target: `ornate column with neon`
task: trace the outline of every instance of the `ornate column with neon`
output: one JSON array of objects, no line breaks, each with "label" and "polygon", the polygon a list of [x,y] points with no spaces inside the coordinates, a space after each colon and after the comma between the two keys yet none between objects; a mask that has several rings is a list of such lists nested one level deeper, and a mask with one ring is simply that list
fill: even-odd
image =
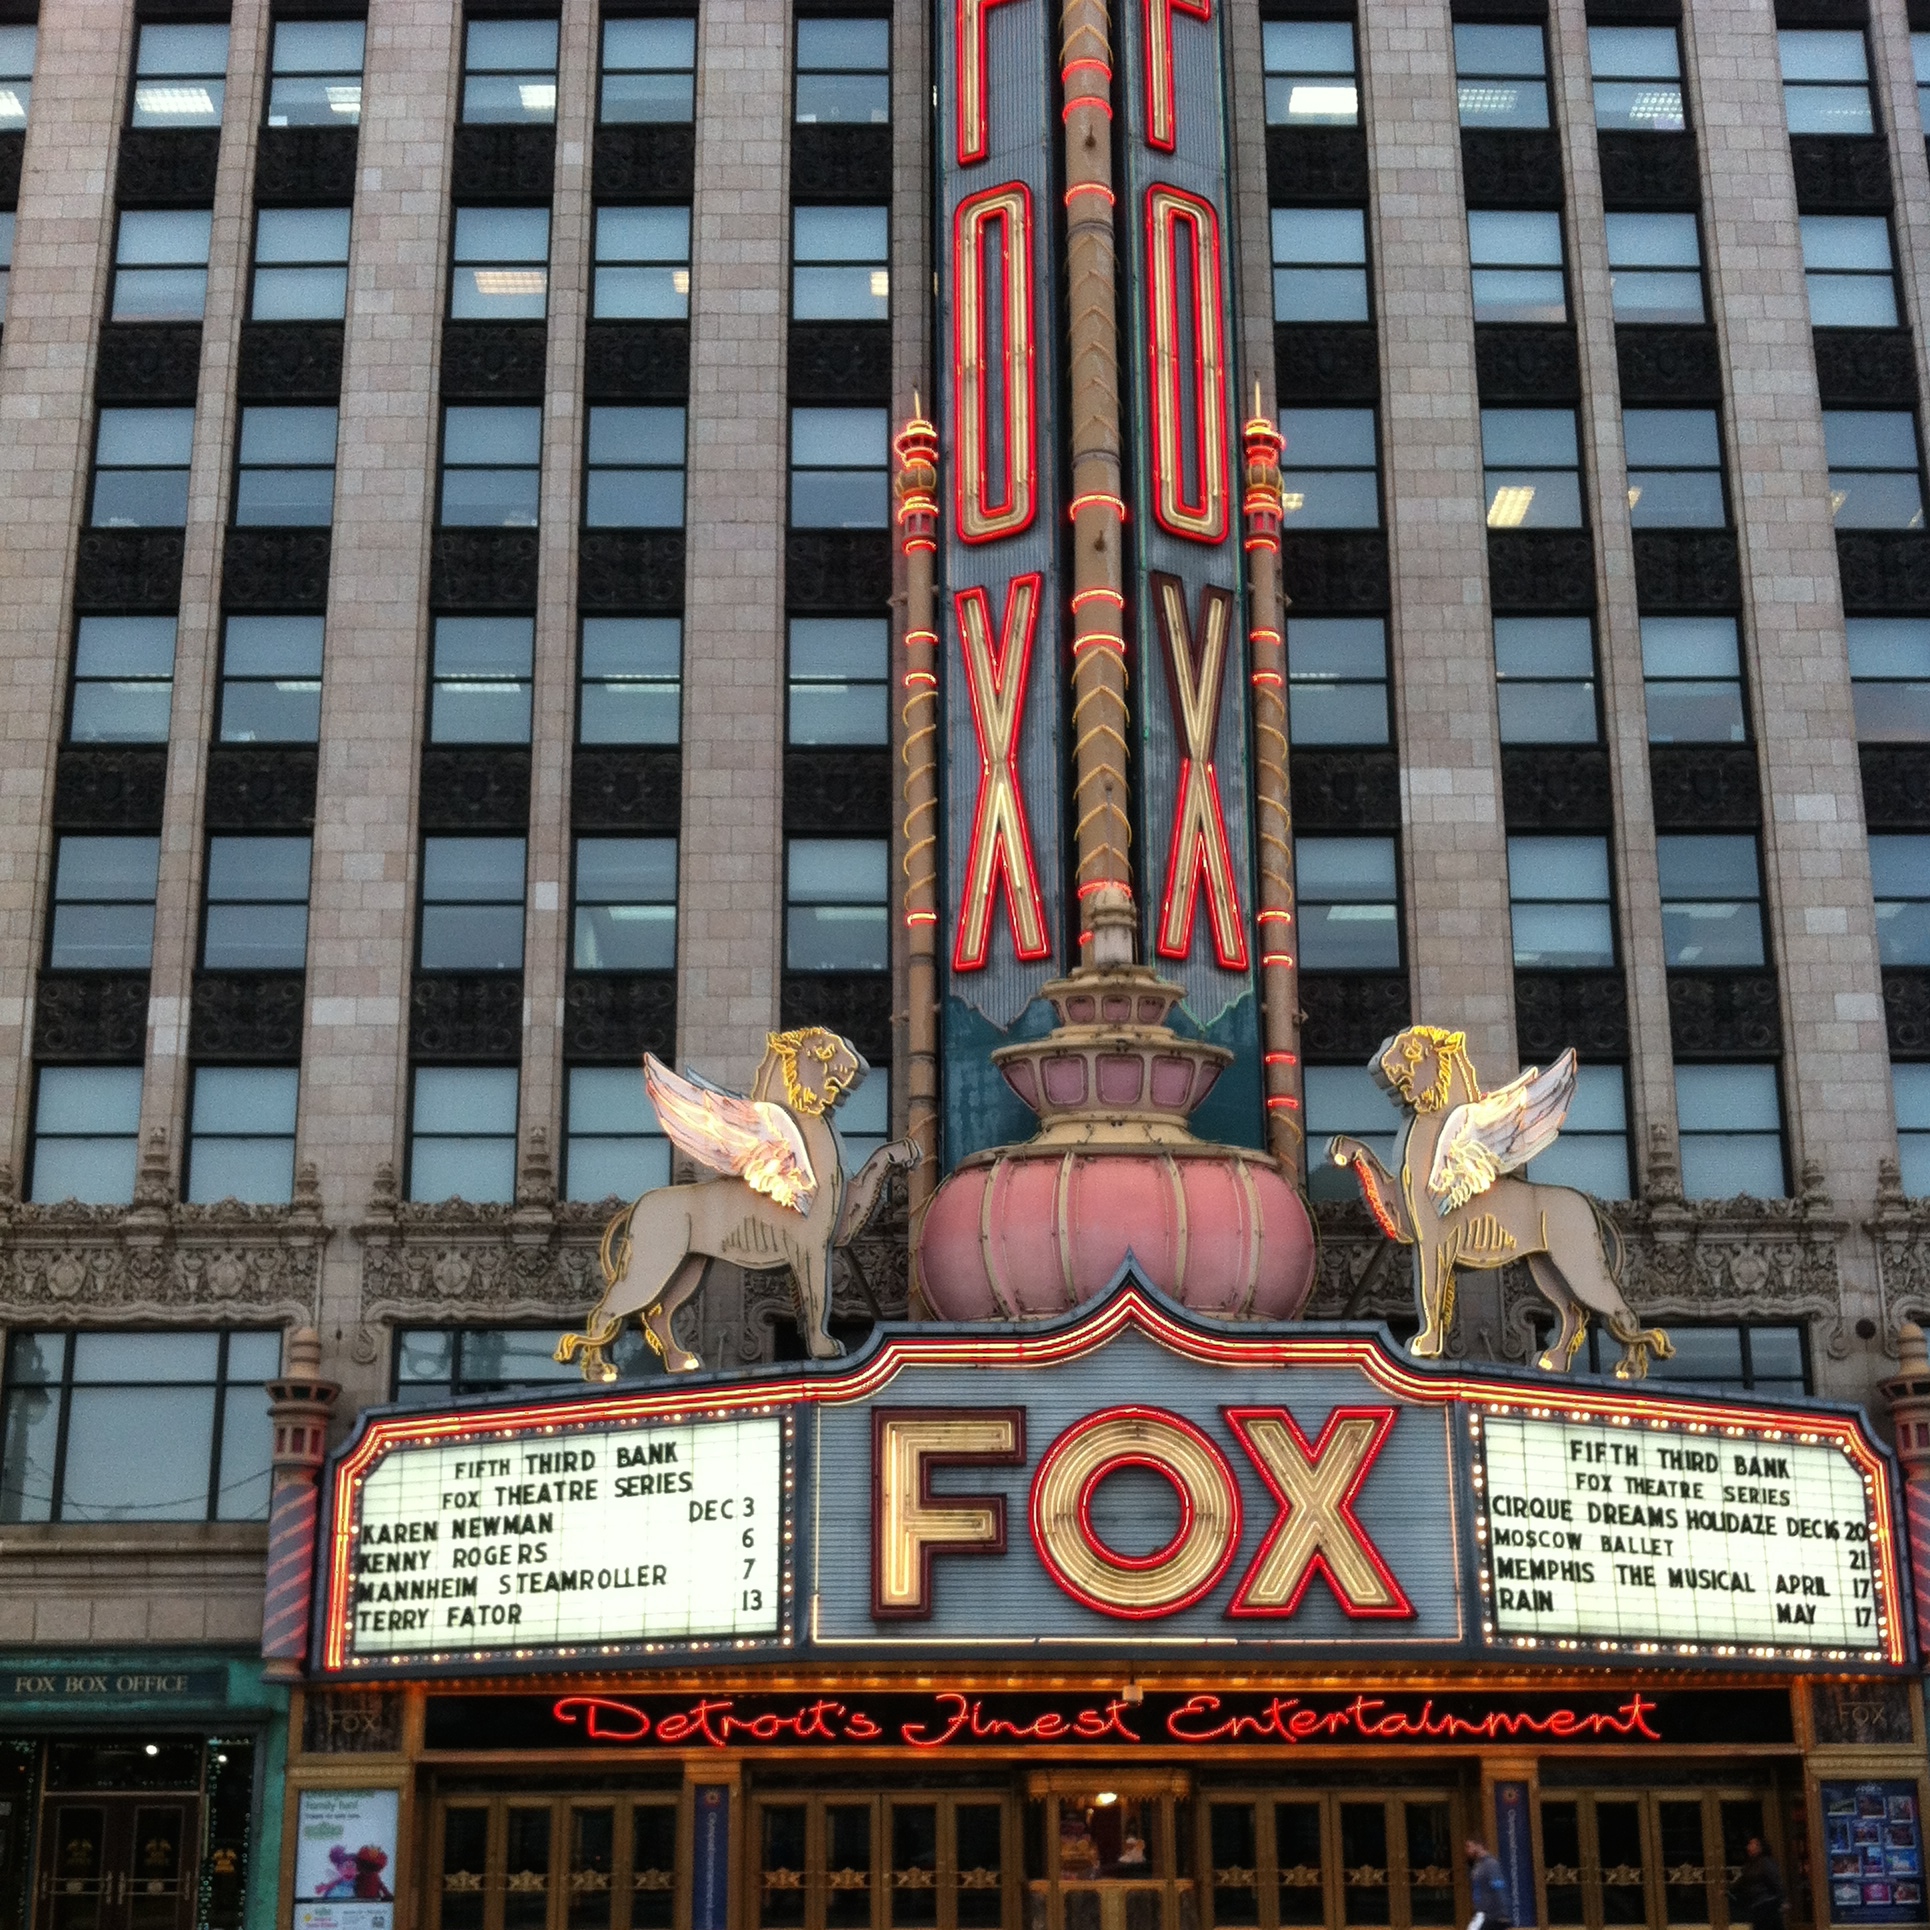
[{"label": "ornate column with neon", "polygon": [[266,1677],[284,1680],[300,1679],[307,1650],[315,1558],[319,1477],[326,1453],[329,1415],[341,1388],[320,1373],[321,1338],[313,1328],[301,1328],[289,1337],[285,1374],[268,1384],[273,1432],[271,1458],[272,1474],[262,1648]]}]

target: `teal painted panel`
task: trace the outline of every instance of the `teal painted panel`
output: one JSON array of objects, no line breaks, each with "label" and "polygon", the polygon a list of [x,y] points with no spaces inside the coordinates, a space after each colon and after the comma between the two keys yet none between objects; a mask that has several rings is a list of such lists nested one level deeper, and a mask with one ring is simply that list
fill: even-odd
[{"label": "teal painted panel", "polygon": [[1044,999],[1033,999],[1010,1029],[1002,1032],[981,1013],[954,995],[946,999],[944,1014],[943,1096],[944,1124],[941,1163],[947,1172],[970,1153],[989,1147],[1022,1142],[1033,1137],[1038,1128],[1037,1116],[1016,1096],[991,1063],[990,1053],[1001,1045],[1045,1036],[1057,1017]]}]

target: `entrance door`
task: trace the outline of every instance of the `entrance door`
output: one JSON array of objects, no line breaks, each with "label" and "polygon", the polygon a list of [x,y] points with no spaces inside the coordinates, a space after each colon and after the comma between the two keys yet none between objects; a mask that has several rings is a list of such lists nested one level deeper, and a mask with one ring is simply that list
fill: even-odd
[{"label": "entrance door", "polygon": [[86,1796],[49,1797],[44,1811],[38,1904],[40,1930],[186,1930],[193,1920],[199,1804],[194,1796]]},{"label": "entrance door", "polygon": [[1038,1853],[1028,1850],[1028,1930],[1191,1930],[1197,1919],[1197,1831],[1186,1777],[1136,1774],[1078,1779],[1056,1772],[1031,1778],[1033,1812],[1027,1835],[1037,1837]]},{"label": "entrance door", "polygon": [[676,1918],[679,1795],[668,1792],[634,1795],[444,1797],[436,1803],[426,1930],[670,1930]]},{"label": "entrance door", "polygon": [[1550,1930],[1616,1930],[1616,1926],[1646,1926],[1648,1930],[1730,1930],[1729,1888],[1739,1878],[1747,1839],[1759,1835],[1774,1848],[1765,1820],[1767,1806],[1761,1795],[1737,1788],[1678,1791],[1610,1791],[1541,1796],[1540,1809],[1545,1908],[1540,1920]]}]

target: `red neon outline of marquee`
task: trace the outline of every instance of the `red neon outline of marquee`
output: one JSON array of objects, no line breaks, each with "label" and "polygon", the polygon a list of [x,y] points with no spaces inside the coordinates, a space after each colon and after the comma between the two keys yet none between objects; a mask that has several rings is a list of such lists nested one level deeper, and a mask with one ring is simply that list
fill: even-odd
[{"label": "red neon outline of marquee", "polygon": [[[1161,527],[1184,539],[1216,546],[1226,537],[1229,514],[1229,439],[1225,369],[1225,332],[1217,213],[1210,202],[1169,185],[1155,184],[1146,190],[1145,217],[1147,260],[1146,289],[1149,373],[1149,458],[1154,512]],[[1184,224],[1194,233],[1194,322],[1193,378],[1197,403],[1194,453],[1203,496],[1196,506],[1182,498],[1184,466],[1178,459],[1180,369],[1178,361],[1177,229]]]},{"label": "red neon outline of marquee", "polygon": [[1146,142],[1155,149],[1169,153],[1176,149],[1177,121],[1172,16],[1177,10],[1203,22],[1212,20],[1212,0],[1142,0],[1144,18]]},{"label": "red neon outline of marquee", "polygon": [[[953,483],[957,535],[966,544],[986,543],[1016,536],[1031,526],[1037,512],[1039,472],[1037,441],[1033,211],[1030,191],[1024,182],[1012,181],[968,195],[955,210],[953,241],[954,322],[952,347]],[[982,271],[987,232],[996,226],[1003,230],[1005,317],[1003,336],[1005,437],[1008,493],[1002,503],[990,502],[987,457],[990,445],[985,352],[985,277]]]}]

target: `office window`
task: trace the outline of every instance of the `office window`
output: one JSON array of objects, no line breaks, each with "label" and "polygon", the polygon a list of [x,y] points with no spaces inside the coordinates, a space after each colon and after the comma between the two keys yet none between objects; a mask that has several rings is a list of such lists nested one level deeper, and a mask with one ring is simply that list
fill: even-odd
[{"label": "office window", "polygon": [[1283,409],[1278,420],[1287,445],[1282,467],[1284,523],[1287,529],[1379,527],[1380,519],[1375,412],[1370,408],[1326,409]]},{"label": "office window", "polygon": [[0,132],[23,129],[28,118],[38,30],[32,25],[0,25]]},{"label": "office window", "polygon": [[1833,521],[1837,528],[1919,529],[1925,524],[1915,423],[1911,411],[1823,411]]},{"label": "office window", "polygon": [[553,19],[470,20],[466,28],[461,120],[465,123],[553,123],[555,118],[558,23]]},{"label": "office window", "polygon": [[423,971],[516,971],[522,969],[526,843],[522,837],[432,836],[424,838],[419,963]]},{"label": "office window", "polygon": [[10,282],[11,263],[15,240],[16,216],[11,210],[0,214],[0,319],[3,319]]},{"label": "office window", "polygon": [[7,1447],[0,1473],[0,1519],[19,1522],[66,1522],[266,1520],[271,1484],[271,1429],[266,1384],[281,1370],[280,1334],[272,1331],[178,1330],[163,1332],[14,1332],[8,1342],[3,1433]]},{"label": "office window", "polygon": [[251,318],[257,321],[343,320],[345,312],[351,214],[349,208],[278,208],[258,210],[256,221],[255,264],[251,294]]},{"label": "office window", "polygon": [[250,406],[242,409],[234,520],[238,526],[327,526],[332,519],[337,412],[333,407]]},{"label": "office window", "polygon": [[96,1066],[88,1067],[44,1067],[38,1072],[28,1194],[33,1202],[47,1205],[72,1198],[86,1204],[128,1204],[133,1199],[137,1162],[139,1117],[143,1075],[140,1066]]},{"label": "office window", "polygon": [[324,619],[318,616],[229,617],[225,618],[220,703],[220,739],[225,742],[312,743],[319,737]]},{"label": "office window", "polygon": [[119,216],[110,318],[115,321],[200,321],[204,313],[212,215],[208,210],[125,211]]},{"label": "office window", "polygon": [[1467,213],[1475,321],[1485,323],[1553,323],[1567,320],[1561,220],[1554,212],[1471,210]]},{"label": "office window", "polygon": [[429,737],[431,743],[526,744],[530,741],[534,619],[529,617],[438,617],[434,619]]},{"label": "office window", "polygon": [[856,1173],[878,1148],[885,1144],[890,1135],[890,1084],[888,1067],[873,1067],[857,1089],[841,1100],[834,1114],[835,1129],[842,1144],[843,1163],[848,1176]]},{"label": "office window", "polygon": [[[1675,1351],[1670,1359],[1650,1362],[1650,1378],[1783,1396],[1811,1392],[1807,1356],[1807,1328],[1803,1325],[1758,1325],[1747,1322],[1665,1326]],[[1604,1345],[1600,1323],[1590,1323],[1585,1345],[1576,1357],[1576,1370],[1599,1375],[1612,1372],[1621,1350],[1611,1334]]]},{"label": "office window", "polygon": [[186,1196],[190,1202],[209,1203],[229,1198],[252,1204],[284,1203],[292,1197],[299,1073],[294,1067],[200,1067],[194,1072]]},{"label": "office window", "polygon": [[1460,126],[1467,128],[1545,128],[1550,125],[1543,30],[1539,25],[1457,25],[1453,27]]},{"label": "office window", "polygon": [[1624,409],[1623,422],[1628,475],[1627,492],[1631,523],[1636,528],[1722,527],[1727,522],[1722,473],[1722,454],[1716,414],[1712,409]]},{"label": "office window", "polygon": [[1505,744],[1596,743],[1599,735],[1592,625],[1586,617],[1498,617],[1493,620],[1500,739]]},{"label": "office window", "polygon": [[690,280],[690,211],[687,206],[603,207],[596,211],[592,314],[596,319],[681,319],[688,315]]},{"label": "office window", "polygon": [[1787,125],[1790,134],[1867,135],[1875,131],[1864,36],[1860,30],[1780,30],[1778,37]]},{"label": "office window", "polygon": [[793,970],[839,972],[887,971],[890,964],[889,895],[889,846],[884,839],[828,839],[792,837],[787,840],[786,913],[786,967]]},{"label": "office window", "polygon": [[536,406],[449,405],[444,408],[443,467],[439,519],[444,526],[538,526],[541,408]]},{"label": "office window", "polygon": [[1267,123],[1286,126],[1352,126],[1358,123],[1358,98],[1353,30],[1351,21],[1293,21],[1263,22],[1263,58]]},{"label": "office window", "polygon": [[1326,1156],[1327,1141],[1341,1133],[1362,1141],[1385,1164],[1391,1162],[1400,1119],[1391,1100],[1362,1065],[1308,1065],[1303,1068],[1303,1098],[1307,1151],[1307,1192],[1312,1200],[1358,1200],[1358,1185],[1350,1168],[1335,1166]]},{"label": "office window", "polygon": [[541,320],[546,316],[549,215],[548,207],[463,207],[455,210],[449,314],[452,320],[509,321]]},{"label": "office window", "polygon": [[186,519],[188,477],[195,412],[190,408],[101,408],[97,428],[90,523],[96,527],[184,527]]},{"label": "office window", "polygon": [[571,1067],[567,1073],[564,1197],[575,1200],[630,1199],[670,1181],[670,1147],[647,1096],[637,1067],[630,1065],[619,1067]]},{"label": "office window", "polygon": [[1883,966],[1916,967],[1930,965],[1930,836],[1872,834],[1868,839],[1880,959]]},{"label": "office window", "polygon": [[1300,837],[1295,842],[1296,885],[1300,901],[1300,966],[1305,971],[1397,971],[1401,965],[1399,898],[1394,839],[1383,837]]},{"label": "office window", "polygon": [[1930,33],[1912,33],[1911,38],[1913,64],[1916,81],[1920,124],[1925,135],[1930,137]]},{"label": "office window", "polygon": [[266,118],[267,126],[355,127],[360,117],[365,40],[364,21],[348,20],[282,21],[275,22]]},{"label": "office window", "polygon": [[1576,1087],[1555,1145],[1528,1165],[1524,1176],[1536,1183],[1572,1186],[1603,1199],[1626,1199],[1631,1194],[1625,1071],[1621,1065],[1592,1064],[1578,1066]]},{"label": "office window", "polygon": [[[553,1357],[557,1331],[554,1322],[538,1328],[398,1329],[395,1336],[394,1400],[403,1405],[438,1405],[460,1395],[501,1393],[562,1382],[581,1386],[581,1367],[576,1363],[558,1364]],[[623,1380],[660,1371],[637,1322],[629,1322],[605,1351]],[[641,1088],[636,1072],[627,1074]]]},{"label": "office window", "polygon": [[476,1203],[509,1202],[514,1200],[519,1073],[512,1067],[418,1067],[414,1069],[411,1116],[409,1197],[420,1202],[457,1197]]},{"label": "office window", "polygon": [[1580,527],[1583,523],[1575,414],[1570,409],[1482,409],[1481,415],[1487,526],[1491,529]]},{"label": "office window", "polygon": [[1591,27],[1588,32],[1596,124],[1602,132],[1678,132],[1686,127],[1677,31],[1672,27]]},{"label": "office window", "polygon": [[579,837],[575,842],[572,965],[578,971],[663,972],[674,970],[676,961],[677,841],[674,837]]},{"label": "office window", "polygon": [[1332,321],[1359,322],[1369,318],[1365,211],[1360,209],[1284,208],[1271,209],[1274,320],[1281,323]]},{"label": "office window", "polygon": [[1765,962],[1758,854],[1754,838],[1746,834],[1663,834],[1656,839],[1666,964],[1671,968],[1700,970],[1761,967]]},{"label": "office window", "polygon": [[305,963],[312,840],[304,835],[250,835],[212,836],[209,841],[202,966],[222,970],[303,970]]},{"label": "office window", "polygon": [[224,25],[149,25],[139,27],[131,125],[137,128],[219,127],[225,101],[225,74],[228,52],[228,28]]},{"label": "office window", "polygon": [[1759,1198],[1783,1197],[1786,1187],[1779,1086],[1774,1065],[1676,1065],[1675,1078],[1681,1172],[1684,1194],[1691,1199],[1726,1198],[1745,1193]]},{"label": "office window", "polygon": [[1899,322],[1889,221],[1884,216],[1806,215],[1799,217],[1810,318],[1814,327],[1895,327]]},{"label": "office window", "polygon": [[1930,618],[1848,618],[1845,624],[1858,742],[1930,742]]},{"label": "office window", "polygon": [[1383,745],[1389,742],[1387,642],[1384,618],[1290,617],[1287,624],[1289,735],[1294,746],[1345,745]]},{"label": "office window", "polygon": [[589,527],[679,528],[684,519],[685,410],[679,407],[594,406],[588,412],[584,523]]},{"label": "office window", "polygon": [[144,971],[150,968],[158,866],[158,836],[66,835],[56,841],[53,914],[47,962],[50,969]]},{"label": "office window", "polygon": [[884,408],[792,408],[790,524],[799,528],[887,528],[891,519],[888,468],[889,420]]},{"label": "office window", "polygon": [[163,743],[168,735],[177,620],[172,616],[123,617],[87,616],[77,620],[68,739],[74,743]]},{"label": "office window", "polygon": [[889,210],[885,207],[813,206],[793,208],[792,321],[838,320],[884,321],[889,319]]},{"label": "office window", "polygon": [[887,125],[890,119],[889,22],[883,19],[819,19],[800,19],[797,24],[795,96],[795,117],[798,122]]},{"label": "office window", "polygon": [[1702,323],[1706,318],[1697,219],[1692,213],[1608,213],[1605,218],[1614,317],[1618,323]]},{"label": "office window", "polygon": [[886,745],[890,742],[889,625],[885,618],[836,617],[822,618],[789,618],[788,737],[792,745]]},{"label": "office window", "polygon": [[1930,1196],[1930,1063],[1892,1062],[1891,1071],[1903,1192],[1912,1197]]},{"label": "office window", "polygon": [[1642,618],[1640,625],[1649,741],[1653,743],[1742,743],[1748,738],[1736,618],[1726,616]]},{"label": "office window", "polygon": [[1522,970],[1610,970],[1616,962],[1607,839],[1593,836],[1510,836],[1507,841],[1514,965]]},{"label": "office window", "polygon": [[694,116],[695,20],[688,18],[606,20],[603,27],[603,67],[598,118],[605,122],[689,123]]},{"label": "office window", "polygon": [[585,744],[676,744],[680,737],[681,671],[681,620],[675,617],[618,617],[582,619],[579,741]]}]

